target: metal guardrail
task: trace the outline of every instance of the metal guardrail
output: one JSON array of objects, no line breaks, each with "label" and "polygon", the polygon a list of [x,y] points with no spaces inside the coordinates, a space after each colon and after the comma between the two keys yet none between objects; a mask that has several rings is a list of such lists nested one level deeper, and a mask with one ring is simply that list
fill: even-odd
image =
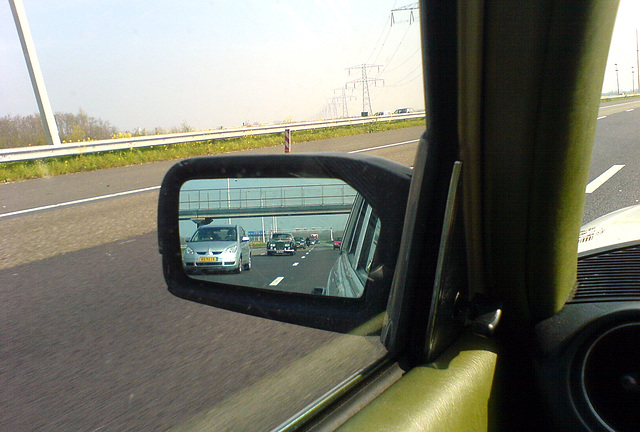
[{"label": "metal guardrail", "polygon": [[279,125],[232,129],[213,130],[162,135],[156,135],[117,139],[89,141],[63,144],[4,149],[0,149],[0,163],[7,162],[22,161],[109,151],[148,147],[229,138],[236,138],[246,136],[282,133],[286,128],[295,131],[350,125],[356,125],[384,121],[420,118],[425,116],[425,112],[417,112],[408,114],[397,114],[382,116],[359,117],[322,121],[292,123]]}]

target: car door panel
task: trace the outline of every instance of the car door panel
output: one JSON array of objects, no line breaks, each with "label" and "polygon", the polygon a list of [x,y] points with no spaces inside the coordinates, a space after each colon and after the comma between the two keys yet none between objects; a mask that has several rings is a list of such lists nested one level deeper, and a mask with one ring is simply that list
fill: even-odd
[{"label": "car door panel", "polygon": [[373,431],[478,431],[489,430],[491,405],[496,403],[493,384],[498,358],[493,341],[470,334],[466,334],[449,347],[435,362],[414,368],[339,429],[340,432]]}]

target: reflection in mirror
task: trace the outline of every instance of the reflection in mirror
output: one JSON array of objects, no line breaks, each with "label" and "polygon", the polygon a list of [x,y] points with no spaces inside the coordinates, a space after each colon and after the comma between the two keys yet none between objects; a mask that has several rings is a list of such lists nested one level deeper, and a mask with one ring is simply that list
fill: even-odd
[{"label": "reflection in mirror", "polygon": [[374,211],[355,190],[341,180],[320,178],[232,178],[222,179],[191,180],[183,183],[180,193],[179,222],[184,271],[192,278],[229,284],[289,292],[356,298],[362,295],[373,264],[380,227],[380,222]]}]

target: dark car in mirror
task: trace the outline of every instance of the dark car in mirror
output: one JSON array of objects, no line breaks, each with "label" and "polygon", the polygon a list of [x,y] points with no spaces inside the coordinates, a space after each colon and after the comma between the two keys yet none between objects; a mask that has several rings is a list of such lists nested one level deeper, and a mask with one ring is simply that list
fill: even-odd
[{"label": "dark car in mirror", "polygon": [[[177,164],[167,173],[161,189],[158,215],[159,241],[165,276],[170,291],[179,297],[222,308],[277,320],[337,331],[350,331],[384,311],[396,262],[411,174],[409,167],[376,157],[360,155],[312,154],[301,155],[219,156],[186,160]],[[199,242],[200,234],[217,234],[236,235],[234,243],[222,244],[217,238]],[[302,252],[295,238],[315,240],[315,245]],[[334,251],[334,238],[344,238],[344,245],[338,257]],[[185,245],[180,243],[183,238],[191,238]],[[226,266],[231,272],[217,272]]]},{"label": "dark car in mirror", "polygon": [[294,255],[297,249],[297,242],[291,234],[287,233],[278,232],[274,232],[271,236],[267,244],[267,255],[281,255],[285,254]]}]

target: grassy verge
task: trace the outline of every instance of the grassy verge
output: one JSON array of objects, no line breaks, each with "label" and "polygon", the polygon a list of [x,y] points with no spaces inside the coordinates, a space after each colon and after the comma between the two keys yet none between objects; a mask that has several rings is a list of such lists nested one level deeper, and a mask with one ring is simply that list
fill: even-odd
[{"label": "grassy verge", "polygon": [[[197,156],[220,154],[241,150],[283,145],[283,133],[253,136],[189,143],[177,144],[91,154],[42,159],[38,160],[5,163],[0,166],[0,182],[8,182],[88,171],[146,163],[187,158]],[[294,131],[294,143],[376,132],[424,125],[424,119],[412,119],[410,120],[386,121],[360,125],[348,126],[300,131]]]},{"label": "grassy verge", "polygon": [[639,98],[640,98],[640,94],[625,94],[627,95],[622,95],[618,96],[603,98],[601,99],[601,103],[610,102],[615,102],[623,100],[635,100]]}]

